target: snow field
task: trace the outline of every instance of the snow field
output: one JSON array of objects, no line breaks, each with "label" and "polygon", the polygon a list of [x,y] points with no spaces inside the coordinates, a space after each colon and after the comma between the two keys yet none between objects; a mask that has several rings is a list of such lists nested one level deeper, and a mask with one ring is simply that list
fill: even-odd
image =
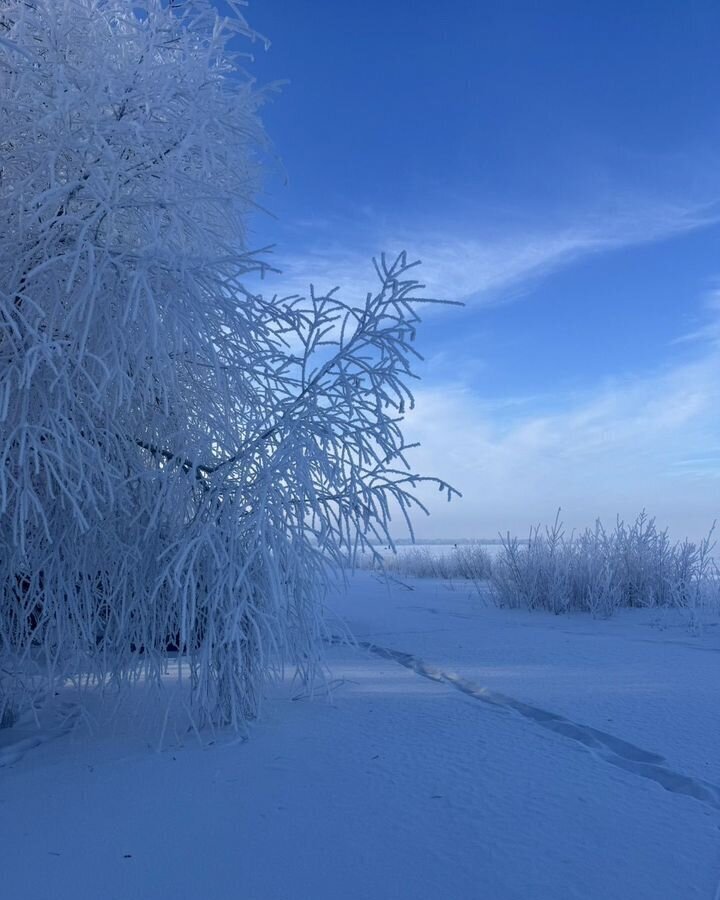
[{"label": "snow field", "polygon": [[[333,612],[346,618],[362,646],[328,645],[332,694],[309,701],[303,688],[287,681],[274,687],[246,742],[223,732],[202,734],[202,743],[188,730],[179,694],[166,716],[148,701],[143,719],[118,708],[88,706],[73,730],[9,758],[12,746],[29,735],[18,724],[0,738],[0,845],[4,897],[19,900],[239,897],[257,900],[401,898],[476,900],[651,898],[657,900],[713,899],[720,876],[720,815],[710,788],[720,783],[720,730],[717,726],[720,626],[710,622],[694,634],[680,615],[629,609],[606,621],[484,607],[472,593],[430,581],[387,584],[363,573],[352,580],[346,597],[335,597]],[[628,761],[664,769],[710,791],[698,797],[663,785],[641,770],[617,766],[609,757],[632,756],[633,748],[646,756]],[[485,689],[484,698],[459,688]],[[522,713],[525,706],[551,717]],[[568,725],[554,731],[547,722]]]}]

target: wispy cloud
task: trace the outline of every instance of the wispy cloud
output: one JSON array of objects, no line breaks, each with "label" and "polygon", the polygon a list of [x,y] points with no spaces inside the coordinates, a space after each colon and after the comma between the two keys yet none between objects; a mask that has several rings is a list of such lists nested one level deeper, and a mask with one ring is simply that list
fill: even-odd
[{"label": "wispy cloud", "polygon": [[692,330],[683,334],[674,341],[675,344],[709,343],[720,347],[720,287],[715,287],[706,294],[703,304],[703,314],[702,321]]},{"label": "wispy cloud", "polygon": [[288,244],[278,246],[278,263],[283,273],[268,280],[270,290],[286,293],[305,293],[312,282],[320,292],[339,285],[345,294],[361,297],[377,285],[370,258],[383,251],[391,255],[404,250],[423,263],[418,272],[430,296],[476,303],[491,303],[513,299],[532,283],[584,257],[629,246],[663,240],[720,222],[720,203],[697,205],[649,202],[632,207],[629,201],[602,212],[586,212],[569,217],[566,223],[556,222],[539,227],[478,224],[466,221],[441,228],[436,223],[375,227],[370,220],[361,219],[362,224],[327,221],[293,231]]},{"label": "wispy cloud", "polygon": [[498,528],[522,531],[535,521],[547,521],[561,505],[570,527],[588,524],[597,514],[610,521],[619,513],[629,517],[644,507],[680,532],[698,536],[720,512],[720,427],[716,414],[720,400],[720,355],[713,353],[698,361],[649,376],[610,383],[583,397],[566,398],[564,411],[548,414],[519,409],[512,422],[501,427],[466,385],[433,387],[418,393],[416,411],[408,418],[408,436],[423,443],[412,459],[418,470],[446,477],[465,494],[454,509],[437,502],[432,494],[423,494],[432,507],[433,518],[418,526],[419,533],[493,535]]}]

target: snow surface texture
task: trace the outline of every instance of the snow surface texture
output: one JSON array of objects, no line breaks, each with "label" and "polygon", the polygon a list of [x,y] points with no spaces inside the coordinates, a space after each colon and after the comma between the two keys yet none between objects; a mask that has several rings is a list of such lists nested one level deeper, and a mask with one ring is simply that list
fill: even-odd
[{"label": "snow surface texture", "polygon": [[353,579],[346,598],[337,597],[333,611],[351,624],[359,645],[330,644],[332,699],[309,702],[306,689],[288,682],[277,687],[247,742],[218,733],[189,735],[179,693],[132,708],[127,697],[115,708],[73,705],[73,696],[62,696],[39,730],[22,723],[0,732],[0,859],[3,897],[12,900],[73,900],[213,897],[264,900],[427,898],[510,900],[529,898],[715,900],[720,880],[720,729],[717,723],[720,620],[690,631],[683,611],[627,610],[608,620],[494,609],[464,587],[427,581],[385,582],[364,573]]}]

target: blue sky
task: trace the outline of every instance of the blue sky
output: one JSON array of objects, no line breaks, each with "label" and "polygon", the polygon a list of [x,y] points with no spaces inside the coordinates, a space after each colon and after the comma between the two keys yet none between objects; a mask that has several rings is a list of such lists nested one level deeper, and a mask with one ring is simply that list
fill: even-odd
[{"label": "blue sky", "polygon": [[700,536],[720,512],[720,157],[720,5],[713,2],[493,2],[390,0],[350,4],[318,0],[256,0],[247,7],[248,21],[273,42],[267,53],[258,47],[252,69],[260,83],[288,79],[263,114],[280,161],[268,179],[262,202],[274,214],[253,219],[251,243],[273,242],[282,272],[269,287],[280,292],[314,284],[364,294],[372,284],[371,256],[404,248],[422,263],[430,294],[465,301],[465,309],[434,310],[418,340],[426,359],[407,433],[424,444],[412,459],[419,470],[447,478],[465,494],[462,501],[448,505],[429,495],[432,517],[417,523],[420,536],[490,536],[552,519],[559,505],[570,528],[646,509],[676,535]]}]

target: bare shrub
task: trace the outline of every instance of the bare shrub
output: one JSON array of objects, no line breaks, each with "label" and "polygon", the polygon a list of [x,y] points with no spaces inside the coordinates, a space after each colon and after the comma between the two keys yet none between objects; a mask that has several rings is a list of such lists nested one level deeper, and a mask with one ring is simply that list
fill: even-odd
[{"label": "bare shrub", "polygon": [[619,607],[681,607],[695,610],[720,603],[720,580],[713,556],[713,529],[699,545],[689,541],[671,543],[666,530],[658,530],[654,520],[642,512],[630,526],[618,520],[613,531],[608,534],[598,520],[594,528],[575,535],[566,536],[558,515],[552,527],[532,529],[526,545],[508,535],[503,541],[502,551],[494,562],[491,580],[492,593],[498,605],[510,608],[541,609],[553,612],[584,611],[606,617]]},{"label": "bare shrub", "polygon": [[399,547],[396,551],[381,558],[366,555],[359,560],[359,568],[381,569],[389,573],[405,577],[432,578],[447,580],[463,579],[478,582],[489,579],[492,568],[492,560],[490,554],[479,544],[456,545],[448,552],[433,552],[425,547]]}]

